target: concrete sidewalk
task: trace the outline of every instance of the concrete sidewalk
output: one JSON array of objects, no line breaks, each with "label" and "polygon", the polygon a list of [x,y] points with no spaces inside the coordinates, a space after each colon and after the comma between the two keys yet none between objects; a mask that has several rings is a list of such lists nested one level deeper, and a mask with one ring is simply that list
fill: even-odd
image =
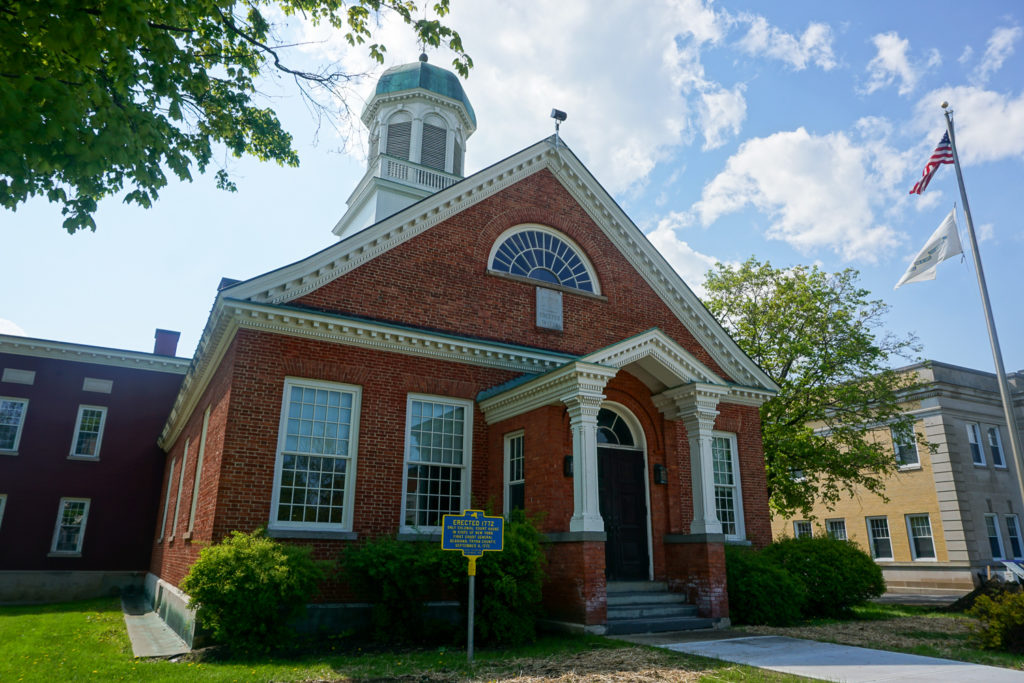
[{"label": "concrete sidewalk", "polygon": [[189,647],[174,631],[170,629],[159,615],[151,609],[143,595],[132,593],[122,596],[122,607],[127,630],[135,657],[168,657],[182,654],[190,651]]},{"label": "concrete sidewalk", "polygon": [[869,683],[881,681],[904,681],[922,683],[933,683],[937,681],[955,681],[959,683],[1024,683],[1024,672],[949,660],[778,636],[730,636],[728,631],[654,634],[619,637],[631,642],[660,647],[679,652],[713,658],[815,679],[856,683]]}]

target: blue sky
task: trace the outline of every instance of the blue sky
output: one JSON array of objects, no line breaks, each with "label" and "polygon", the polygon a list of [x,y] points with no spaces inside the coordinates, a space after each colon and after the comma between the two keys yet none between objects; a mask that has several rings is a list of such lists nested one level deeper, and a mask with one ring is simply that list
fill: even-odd
[{"label": "blue sky", "polygon": [[[907,265],[959,198],[953,167],[942,166],[923,197],[907,195],[945,127],[939,103],[948,99],[956,113],[958,144],[1007,370],[1024,369],[1024,317],[1018,295],[1024,244],[1020,196],[1024,170],[1024,6],[1014,2],[861,3],[649,1],[619,3],[453,0],[452,22],[477,64],[465,85],[480,124],[467,146],[467,171],[474,172],[552,133],[551,107],[569,112],[561,133],[571,147],[698,294],[706,270],[714,261],[739,262],[752,255],[777,265],[816,264],[829,271],[857,267],[865,286],[891,306],[886,329],[895,335],[918,334],[928,358],[985,370],[994,369],[971,260],[953,259],[940,265],[937,280],[892,289]],[[247,278],[289,263],[336,241],[330,232],[365,167],[365,132],[359,124],[319,127],[284,80],[268,80],[263,87],[293,135],[303,163],[298,169],[224,158],[240,189],[234,194],[217,191],[211,175],[168,186],[150,211],[107,200],[97,213],[98,231],[67,236],[58,209],[41,199],[0,214],[4,268],[0,270],[0,332],[148,351],[156,327],[182,331],[179,355],[192,355],[221,277]],[[292,24],[287,37],[308,41],[289,58],[307,64],[329,61],[371,76],[352,88],[350,103],[358,113],[383,67],[414,60],[419,52],[404,27],[385,19],[379,33],[390,50],[386,65],[378,66],[326,29]],[[444,66],[448,58],[439,51],[430,60]]]}]

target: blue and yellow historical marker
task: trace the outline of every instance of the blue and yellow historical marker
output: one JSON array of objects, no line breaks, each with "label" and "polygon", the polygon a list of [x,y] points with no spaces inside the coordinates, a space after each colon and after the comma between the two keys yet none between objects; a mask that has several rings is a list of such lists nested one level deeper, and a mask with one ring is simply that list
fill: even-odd
[{"label": "blue and yellow historical marker", "polygon": [[482,510],[466,510],[460,515],[444,515],[443,520],[442,549],[447,550],[458,550],[466,557],[474,558],[482,556],[485,551],[503,551],[503,518],[499,516],[486,516]]}]

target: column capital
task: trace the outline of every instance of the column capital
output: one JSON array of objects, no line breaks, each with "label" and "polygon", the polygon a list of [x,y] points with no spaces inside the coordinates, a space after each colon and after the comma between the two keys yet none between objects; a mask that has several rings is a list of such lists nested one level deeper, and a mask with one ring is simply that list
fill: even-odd
[{"label": "column capital", "polygon": [[683,421],[689,431],[697,430],[702,432],[706,429],[710,431],[718,414],[717,407],[720,400],[729,393],[729,387],[697,382],[693,382],[688,384],[666,390],[651,398],[655,405],[666,417]]}]

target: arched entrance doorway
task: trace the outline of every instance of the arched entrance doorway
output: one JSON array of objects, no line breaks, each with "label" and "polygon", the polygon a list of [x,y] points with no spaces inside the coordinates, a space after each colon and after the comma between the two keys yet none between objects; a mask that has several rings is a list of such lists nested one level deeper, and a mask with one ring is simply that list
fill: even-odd
[{"label": "arched entrance doorway", "polygon": [[600,410],[597,420],[599,499],[606,535],[606,575],[609,580],[649,580],[649,549],[645,458],[642,434],[634,419],[624,408],[607,405]]}]

